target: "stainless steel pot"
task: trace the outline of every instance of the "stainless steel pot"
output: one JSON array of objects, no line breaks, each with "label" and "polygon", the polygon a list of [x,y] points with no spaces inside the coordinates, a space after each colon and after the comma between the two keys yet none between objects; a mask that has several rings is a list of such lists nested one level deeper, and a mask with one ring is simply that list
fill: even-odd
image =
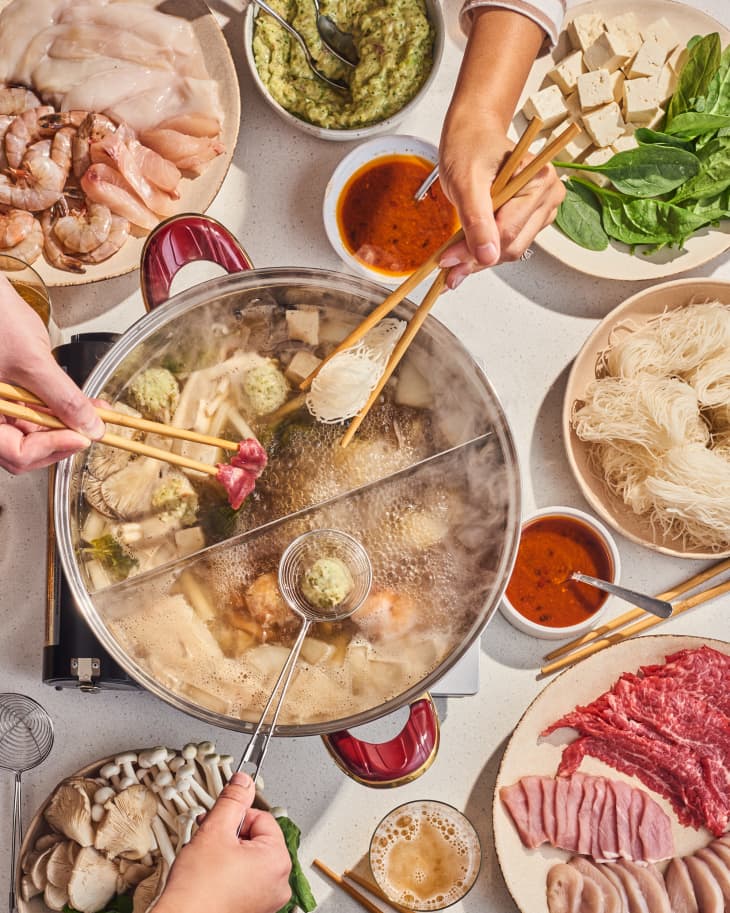
[{"label": "stainless steel pot", "polygon": [[[440,392],[447,403],[444,419],[448,441],[456,445],[486,431],[490,433],[490,447],[498,465],[498,478],[484,479],[484,502],[471,507],[490,513],[500,534],[487,544],[472,536],[469,557],[470,590],[478,595],[480,608],[470,616],[459,640],[434,669],[391,699],[345,718],[278,726],[277,734],[290,736],[328,733],[326,745],[343,767],[364,781],[390,786],[394,779],[408,779],[432,760],[438,741],[438,726],[432,706],[424,692],[458,661],[495,612],[512,568],[519,538],[520,494],[518,466],[511,434],[501,406],[487,378],[462,344],[440,322],[429,316],[413,345],[435,370],[447,369],[448,382]],[[302,301],[341,310],[343,315],[360,319],[382,300],[383,289],[375,283],[329,271],[302,268],[252,269],[249,258],[228,232],[211,218],[181,215],[162,224],[148,239],[141,265],[143,297],[150,312],[128,330],[103,359],[86,383],[86,393],[113,400],[125,382],[156,346],[199,316],[212,323],[217,313],[237,313],[265,304],[280,308]],[[252,730],[251,722],[219,712],[160,680],[131,656],[109,628],[99,608],[99,595],[90,593],[81,570],[78,551],[80,487],[84,459],[82,455],[59,466],[55,491],[55,515],[59,554],[73,594],[86,621],[115,660],[145,688],[182,711],[219,726],[242,731]],[[387,746],[366,746],[345,730],[377,718],[410,702],[412,715],[402,737]],[[171,279],[184,264],[201,258],[221,264],[231,275],[201,283],[168,300]],[[140,599],[146,574],[120,586],[128,599]],[[395,313],[408,320],[415,307],[407,300]],[[465,472],[479,473],[479,467],[466,465]],[[495,497],[489,497],[490,484],[499,491]],[[456,597],[453,612],[462,610]],[[185,558],[175,566],[178,570],[186,565]]]}]

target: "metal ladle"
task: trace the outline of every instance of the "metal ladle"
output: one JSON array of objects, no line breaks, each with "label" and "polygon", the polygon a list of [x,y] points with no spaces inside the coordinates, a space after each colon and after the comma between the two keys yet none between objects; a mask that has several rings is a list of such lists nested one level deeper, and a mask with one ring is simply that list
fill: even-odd
[{"label": "metal ladle", "polygon": [[[238,772],[247,764],[253,768],[247,771],[255,779],[263,763],[304,639],[313,623],[342,621],[352,615],[362,604],[368,595],[372,581],[372,567],[367,553],[361,544],[350,535],[335,529],[323,529],[306,532],[291,542],[281,557],[278,572],[278,583],[281,594],[292,611],[303,619],[303,624],[273,688],[252,736],[237,768]],[[323,557],[339,559],[348,569],[353,581],[353,587],[342,603],[329,608],[321,608],[310,603],[302,593],[303,575],[316,560]],[[274,707],[271,721],[265,729],[265,722],[273,703]],[[274,703],[278,693],[278,701]]]},{"label": "metal ladle", "polygon": [[17,852],[22,840],[21,797],[21,774],[39,765],[50,753],[53,743],[53,724],[51,718],[42,706],[29,697],[14,693],[1,693],[0,698],[0,768],[14,772],[15,779],[12,820],[9,913],[16,912],[15,872]]},{"label": "metal ladle", "polygon": [[359,61],[359,56],[351,34],[342,31],[330,17],[321,13],[319,0],[313,0],[315,11],[317,28],[321,39],[326,48],[343,63],[352,67],[356,66]]},{"label": "metal ladle", "polygon": [[570,579],[589,585],[614,595],[642,609],[663,619],[669,618],[672,614],[672,606],[669,602],[637,592],[607,581],[577,572],[571,574]]},{"label": "metal ladle", "polygon": [[329,77],[318,68],[314,59],[304,38],[298,30],[297,30],[264,0],[253,0],[259,7],[274,18],[282,27],[294,37],[301,47],[307,62],[314,75],[337,91],[345,92],[349,92],[349,86],[344,81]]}]

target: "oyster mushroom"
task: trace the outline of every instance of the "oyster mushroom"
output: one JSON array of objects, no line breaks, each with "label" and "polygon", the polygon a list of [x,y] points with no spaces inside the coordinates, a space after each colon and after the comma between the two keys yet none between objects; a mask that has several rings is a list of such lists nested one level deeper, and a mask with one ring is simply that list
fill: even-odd
[{"label": "oyster mushroom", "polygon": [[[130,452],[100,444],[95,442],[90,448],[86,468],[90,475],[96,479],[102,481],[125,467],[133,457]],[[110,425],[109,430],[118,436],[131,439],[135,436],[135,429],[124,426]],[[114,407],[116,411],[137,418],[141,417],[141,413],[122,402],[117,402]]]},{"label": "oyster mushroom", "polygon": [[116,894],[126,893],[130,888],[135,887],[155,872],[155,866],[144,865],[140,862],[133,862],[121,858],[119,861],[119,876],[117,881]]},{"label": "oyster mushroom", "polygon": [[96,478],[89,476],[85,481],[83,489],[84,497],[89,505],[104,516],[111,519],[116,519],[116,515],[107,504],[102,492],[102,481]]},{"label": "oyster mushroom", "polygon": [[48,882],[43,893],[43,900],[45,905],[52,911],[62,911],[68,902],[68,894],[66,889],[60,888]]},{"label": "oyster mushroom", "polygon": [[29,873],[31,879],[36,888],[40,891],[44,890],[48,882],[46,871],[48,859],[53,851],[53,847],[50,847],[40,853],[40,854],[34,862]]},{"label": "oyster mushroom", "polygon": [[146,458],[140,458],[131,462],[124,468],[105,479],[101,484],[101,493],[107,508],[122,520],[131,520],[152,510],[152,497],[159,484],[161,476],[165,471],[158,461]]},{"label": "oyster mushroom", "polygon": [[146,913],[156,901],[159,897],[163,890],[166,882],[169,869],[167,863],[163,859],[159,860],[155,871],[137,885],[133,897],[133,913]]},{"label": "oyster mushroom", "polygon": [[91,846],[82,847],[76,859],[68,886],[68,901],[70,906],[81,913],[100,913],[115,893],[119,870],[116,863],[108,859]]},{"label": "oyster mushroom", "polygon": [[34,847],[36,851],[40,852],[61,842],[63,842],[63,837],[61,834],[53,833],[49,833],[40,836],[36,841]]},{"label": "oyster mushroom", "polygon": [[41,893],[41,890],[36,887],[29,875],[23,875],[21,881],[21,895],[24,901],[28,902],[34,897]]},{"label": "oyster mushroom", "polygon": [[56,832],[60,833],[84,847],[93,846],[95,835],[91,815],[91,803],[88,795],[84,788],[80,788],[72,782],[66,781],[60,785],[52,797],[44,813],[47,822]]},{"label": "oyster mushroom", "polygon": [[74,849],[75,845],[72,841],[56,844],[49,857],[46,867],[47,881],[53,886],[66,892],[73,868],[76,854]]},{"label": "oyster mushroom", "polygon": [[98,827],[94,843],[96,849],[105,852],[111,859],[122,855],[128,859],[140,859],[155,846],[155,839],[150,825],[157,812],[157,806],[155,798],[146,787],[139,784],[127,787],[104,805],[107,813]]}]

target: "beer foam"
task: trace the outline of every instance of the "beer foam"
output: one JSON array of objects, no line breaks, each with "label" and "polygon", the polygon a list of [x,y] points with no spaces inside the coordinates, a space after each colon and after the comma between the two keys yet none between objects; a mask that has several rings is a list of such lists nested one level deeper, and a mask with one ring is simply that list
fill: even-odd
[{"label": "beer foam", "polygon": [[443,803],[423,800],[399,807],[389,814],[376,829],[370,848],[370,862],[374,878],[390,900],[414,910],[423,911],[444,909],[464,897],[472,886],[479,872],[481,857],[479,838],[470,822],[457,810]]}]

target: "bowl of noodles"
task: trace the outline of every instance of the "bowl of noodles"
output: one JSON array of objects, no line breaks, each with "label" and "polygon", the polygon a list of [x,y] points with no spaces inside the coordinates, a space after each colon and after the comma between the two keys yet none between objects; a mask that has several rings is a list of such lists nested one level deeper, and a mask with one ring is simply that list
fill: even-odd
[{"label": "bowl of noodles", "polygon": [[598,325],[576,357],[567,384],[563,412],[563,429],[569,463],[584,496],[592,507],[607,523],[632,541],[668,555],[699,559],[730,555],[730,282],[686,278],[655,286],[625,300]]}]

